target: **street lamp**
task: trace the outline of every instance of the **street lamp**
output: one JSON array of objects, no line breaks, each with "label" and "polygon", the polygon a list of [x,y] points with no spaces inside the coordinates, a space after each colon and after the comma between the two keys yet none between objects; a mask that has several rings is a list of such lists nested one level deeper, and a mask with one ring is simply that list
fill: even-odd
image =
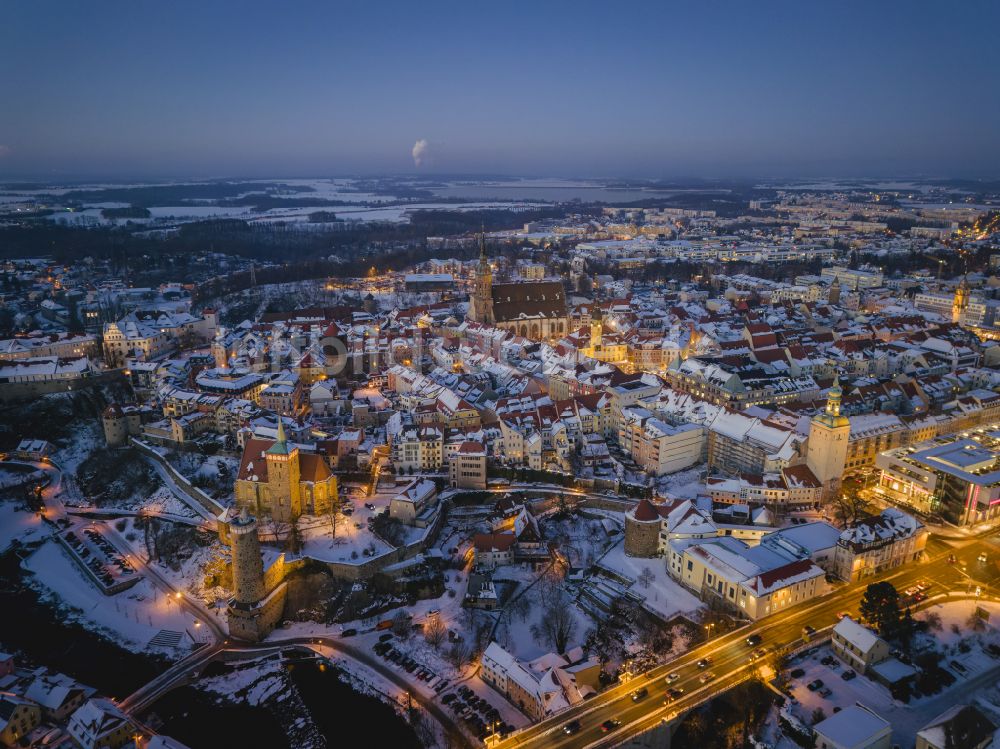
[{"label": "street lamp", "polygon": [[484,738],[484,742],[487,747],[495,746],[499,744],[501,739],[497,731],[499,721],[494,720],[491,724],[491,733]]}]

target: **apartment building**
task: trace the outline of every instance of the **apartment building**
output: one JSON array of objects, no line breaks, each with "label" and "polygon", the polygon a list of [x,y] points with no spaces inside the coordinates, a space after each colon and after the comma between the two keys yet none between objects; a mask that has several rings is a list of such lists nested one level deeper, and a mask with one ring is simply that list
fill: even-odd
[{"label": "apartment building", "polygon": [[922,523],[914,517],[894,507],[890,507],[882,511],[881,515],[863,520],[844,530],[838,539],[834,567],[835,574],[842,579],[851,582],[918,560],[924,551],[929,533]]},{"label": "apartment building", "polygon": [[481,443],[473,441],[463,441],[450,457],[448,469],[449,475],[449,484],[453,487],[465,489],[485,489],[487,485],[487,451]]}]

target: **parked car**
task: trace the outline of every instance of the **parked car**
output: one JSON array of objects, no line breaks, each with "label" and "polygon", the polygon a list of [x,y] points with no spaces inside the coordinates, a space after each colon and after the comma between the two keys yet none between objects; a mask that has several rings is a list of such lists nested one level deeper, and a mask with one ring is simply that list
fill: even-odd
[{"label": "parked car", "polygon": [[848,669],[841,674],[841,678],[846,681],[852,680],[857,676],[856,672],[852,669]]},{"label": "parked car", "polygon": [[357,630],[354,628],[347,628],[342,631],[341,636],[344,637],[349,637],[353,636],[357,634]]},{"label": "parked car", "polygon": [[806,688],[810,691],[815,692],[824,687],[824,682],[820,679],[816,679],[808,684]]},{"label": "parked car", "polygon": [[805,670],[801,668],[796,668],[790,671],[790,678],[800,678],[805,675]]},{"label": "parked car", "polygon": [[818,690],[818,694],[825,698],[829,697],[832,693],[828,687],[823,687],[822,689]]}]

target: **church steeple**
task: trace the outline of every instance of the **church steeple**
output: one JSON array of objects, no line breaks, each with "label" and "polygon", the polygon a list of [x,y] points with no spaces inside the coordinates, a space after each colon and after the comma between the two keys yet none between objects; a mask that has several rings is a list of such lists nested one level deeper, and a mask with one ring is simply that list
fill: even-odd
[{"label": "church steeple", "polygon": [[483,229],[479,234],[480,246],[479,261],[475,276],[475,283],[469,306],[468,317],[474,321],[489,325],[494,324],[492,290],[493,283],[492,274],[492,269],[486,255],[485,230]]},{"label": "church steeple", "polygon": [[278,416],[278,423],[276,440],[266,452],[269,455],[287,455],[289,451],[288,448],[286,435],[284,430],[282,417]]}]

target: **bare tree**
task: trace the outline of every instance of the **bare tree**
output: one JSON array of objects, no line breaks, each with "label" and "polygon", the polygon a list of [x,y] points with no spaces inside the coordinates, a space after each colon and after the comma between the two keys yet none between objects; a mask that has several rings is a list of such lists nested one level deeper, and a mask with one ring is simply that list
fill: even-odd
[{"label": "bare tree", "polygon": [[655,579],[655,574],[650,567],[645,567],[638,577],[639,584],[644,588],[648,588]]},{"label": "bare tree", "polygon": [[433,616],[424,623],[423,633],[425,641],[433,647],[437,649],[446,638],[447,630],[440,616]]},{"label": "bare tree", "polygon": [[923,619],[926,624],[928,629],[932,631],[941,631],[943,627],[941,617],[939,613],[934,611],[929,611],[924,615]]},{"label": "bare tree", "polygon": [[410,618],[404,611],[401,610],[396,613],[392,619],[392,632],[401,639],[408,639],[412,633],[411,621]]},{"label": "bare tree", "polygon": [[327,514],[331,529],[331,537],[336,538],[337,527],[341,509],[340,497],[331,500]]},{"label": "bare tree", "polygon": [[540,619],[531,626],[531,632],[536,641],[554,648],[560,654],[565,652],[576,631],[577,621],[572,612],[571,603],[565,593],[551,599],[543,609]]},{"label": "bare tree", "polygon": [[469,662],[471,658],[471,649],[463,640],[455,643],[451,646],[446,654],[447,661],[457,670],[461,671]]}]

